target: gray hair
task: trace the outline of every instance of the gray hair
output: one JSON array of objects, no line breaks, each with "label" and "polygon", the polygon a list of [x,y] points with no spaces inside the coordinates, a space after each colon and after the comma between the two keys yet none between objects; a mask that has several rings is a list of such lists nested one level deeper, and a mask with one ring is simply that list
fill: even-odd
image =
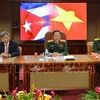
[{"label": "gray hair", "polygon": [[0,33],[0,37],[3,37],[7,34],[10,38],[10,36],[9,32],[5,31],[4,31]]}]

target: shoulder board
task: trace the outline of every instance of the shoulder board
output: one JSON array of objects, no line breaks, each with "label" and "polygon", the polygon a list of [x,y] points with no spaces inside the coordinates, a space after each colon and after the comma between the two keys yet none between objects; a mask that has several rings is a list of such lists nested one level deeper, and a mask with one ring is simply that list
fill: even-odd
[{"label": "shoulder board", "polygon": [[55,40],[52,39],[50,40],[47,41],[49,42],[53,42]]},{"label": "shoulder board", "polygon": [[60,42],[66,42],[66,40],[61,39]]},{"label": "shoulder board", "polygon": [[100,38],[96,38],[93,40],[97,41],[100,40]]}]

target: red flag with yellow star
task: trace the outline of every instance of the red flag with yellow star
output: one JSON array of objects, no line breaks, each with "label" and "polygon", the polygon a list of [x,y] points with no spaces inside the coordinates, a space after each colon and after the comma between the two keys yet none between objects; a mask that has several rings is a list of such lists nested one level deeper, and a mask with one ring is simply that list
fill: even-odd
[{"label": "red flag with yellow star", "polygon": [[55,18],[51,18],[51,24],[53,25],[50,25],[54,27],[52,27],[53,29],[51,30],[57,29],[61,29],[59,30],[65,33],[68,40],[86,40],[87,38],[87,19],[86,10],[87,12],[86,7],[86,3],[71,3],[63,4],[63,5],[60,3],[55,3],[57,11],[58,11],[58,16],[54,17]]}]

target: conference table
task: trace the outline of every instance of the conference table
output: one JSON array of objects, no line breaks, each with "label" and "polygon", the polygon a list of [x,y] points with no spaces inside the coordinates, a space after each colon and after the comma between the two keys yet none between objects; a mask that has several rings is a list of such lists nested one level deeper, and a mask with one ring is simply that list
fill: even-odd
[{"label": "conference table", "polygon": [[[85,54],[80,55],[76,54],[78,55],[71,55],[75,57],[75,60],[64,60],[60,59],[56,60],[52,58],[51,58],[47,60],[43,56],[39,55],[38,56],[30,55],[24,55],[16,57],[6,58],[5,57],[1,63],[0,61],[0,66],[3,66],[1,67],[0,68],[0,73],[8,73],[8,78],[6,81],[9,79],[9,89],[7,90],[13,90],[15,87],[15,69],[16,65],[23,66],[24,70],[24,89],[29,90],[30,86],[30,85],[34,83],[37,88],[39,88],[47,90],[64,90],[81,89],[85,89],[89,88],[93,89],[95,88],[97,84],[95,83],[97,82],[96,75],[97,75],[96,71],[96,67],[95,67],[97,63],[100,63],[100,61],[99,59],[95,59],[89,55]],[[2,90],[2,86],[0,89],[1,90]],[[3,77],[5,77],[4,75]],[[6,67],[3,67],[4,66]]]},{"label": "conference table", "polygon": [[16,58],[17,57],[13,57],[11,58],[3,58],[3,61],[0,60],[0,92],[3,92],[5,90],[7,92],[8,92],[12,91],[15,87],[15,66],[14,62]]}]

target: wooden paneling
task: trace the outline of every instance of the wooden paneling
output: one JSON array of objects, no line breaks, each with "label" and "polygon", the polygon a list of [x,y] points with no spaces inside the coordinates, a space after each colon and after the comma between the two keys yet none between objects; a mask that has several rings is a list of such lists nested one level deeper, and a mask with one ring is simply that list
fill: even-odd
[{"label": "wooden paneling", "polygon": [[5,30],[11,33],[11,22],[12,24],[11,19],[11,7],[10,3],[0,3],[0,32]]},{"label": "wooden paneling", "polygon": [[[77,72],[73,71],[75,72],[71,71],[73,72],[37,72],[33,73],[35,72],[30,72],[30,82],[29,86],[31,84],[32,86],[33,82],[35,83],[37,88],[41,88],[44,89],[44,88],[48,90],[53,90],[51,89],[56,90],[67,90],[80,89],[78,90],[82,89],[86,89],[90,88],[90,76],[89,71],[83,71],[85,72],[81,71],[79,72],[75,71]],[[83,79],[84,77],[84,81]],[[78,79],[78,83],[77,81]],[[28,82],[29,84],[29,81]]]}]

